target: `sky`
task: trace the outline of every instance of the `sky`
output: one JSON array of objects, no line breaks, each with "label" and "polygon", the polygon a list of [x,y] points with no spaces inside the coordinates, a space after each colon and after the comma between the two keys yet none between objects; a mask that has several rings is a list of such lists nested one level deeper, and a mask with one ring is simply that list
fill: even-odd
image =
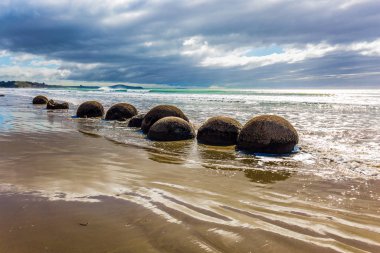
[{"label": "sky", "polygon": [[189,1],[171,0],[0,0],[0,80],[11,80],[38,81],[50,84],[77,84],[102,85],[119,83],[158,87],[217,87],[240,88],[272,87],[287,88],[321,88],[325,87],[344,88],[357,88],[380,87],[380,0],[316,0],[312,1],[290,0],[195,0]]}]

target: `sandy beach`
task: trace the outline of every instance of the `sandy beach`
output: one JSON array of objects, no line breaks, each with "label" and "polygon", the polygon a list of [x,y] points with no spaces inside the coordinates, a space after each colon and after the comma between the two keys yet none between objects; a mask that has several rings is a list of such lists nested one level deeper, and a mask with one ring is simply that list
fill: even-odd
[{"label": "sandy beach", "polygon": [[167,0],[0,0],[0,253],[380,253],[380,0],[269,0],[197,0],[189,1]]},{"label": "sandy beach", "polygon": [[[330,178],[322,174],[304,173],[301,167],[308,168],[306,163],[290,157],[269,157],[257,158],[245,156],[236,157],[235,147],[213,147],[199,145],[193,140],[168,143],[146,141],[137,130],[129,129],[122,123],[105,123],[100,120],[76,119],[72,117],[75,105],[68,111],[50,111],[30,104],[30,97],[6,95],[1,101],[2,129],[0,140],[0,207],[0,252],[159,252],[380,252],[380,206],[379,202],[380,182],[376,176],[355,176],[358,174],[331,174]],[[121,142],[115,137],[132,132],[128,139],[138,138],[136,142]]]}]

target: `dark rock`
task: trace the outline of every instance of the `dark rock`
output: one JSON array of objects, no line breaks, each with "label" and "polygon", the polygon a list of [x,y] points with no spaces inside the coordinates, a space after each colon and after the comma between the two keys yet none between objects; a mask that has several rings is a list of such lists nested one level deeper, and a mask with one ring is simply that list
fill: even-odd
[{"label": "dark rock", "polygon": [[5,95],[4,94],[0,94],[0,97],[4,97]]},{"label": "dark rock", "polygon": [[154,123],[160,119],[171,116],[181,118],[188,122],[189,121],[188,119],[180,109],[174,106],[170,105],[160,105],[151,109],[145,116],[143,120],[141,125],[142,131],[146,134]]},{"label": "dark rock", "polygon": [[132,117],[128,123],[128,127],[141,127],[142,122],[144,117],[145,117],[145,114],[139,114],[137,115]]},{"label": "dark rock", "polygon": [[32,102],[34,104],[47,104],[48,102],[48,98],[44,96],[40,95],[39,95],[35,97],[34,98]]},{"label": "dark rock", "polygon": [[137,110],[133,105],[126,103],[119,103],[114,105],[107,111],[105,119],[108,120],[126,121],[128,119],[136,115],[137,115]]},{"label": "dark rock", "polygon": [[102,117],[104,114],[104,110],[103,105],[96,101],[88,101],[83,103],[78,107],[77,112],[77,117],[84,118],[98,117]]},{"label": "dark rock", "polygon": [[148,138],[152,140],[159,141],[174,141],[191,139],[195,137],[195,132],[193,128],[190,123],[181,118],[175,117],[165,117],[155,122],[150,128],[148,134]]},{"label": "dark rock", "polygon": [[53,110],[58,109],[69,109],[69,104],[66,102],[59,103],[54,101],[55,100],[49,100],[47,104],[46,110],[47,109]]},{"label": "dark rock", "polygon": [[226,146],[229,145],[235,145],[237,141],[238,136],[242,126],[239,122],[232,118],[223,116],[216,116],[218,117],[213,117],[209,119],[200,127],[198,131],[197,138],[198,142],[205,144],[212,145]]},{"label": "dark rock", "polygon": [[250,152],[263,153],[278,154],[291,153],[298,141],[298,134],[294,127],[285,119],[279,116],[273,115],[261,115],[253,118],[244,125],[238,137],[237,148],[241,150],[245,150]]}]

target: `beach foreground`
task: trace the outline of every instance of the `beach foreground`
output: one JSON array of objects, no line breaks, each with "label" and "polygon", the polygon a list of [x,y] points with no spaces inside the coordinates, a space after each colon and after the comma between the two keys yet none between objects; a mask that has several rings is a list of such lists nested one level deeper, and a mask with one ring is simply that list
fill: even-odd
[{"label": "beach foreground", "polygon": [[[228,115],[236,115],[240,122],[248,118],[244,111],[279,111],[293,122],[300,133],[302,151],[287,157],[252,156],[236,152],[234,147],[215,148],[186,141],[171,143],[160,143],[147,141],[139,131],[128,128],[122,123],[77,119],[71,117],[83,96],[93,96],[104,103],[102,92],[69,96],[72,110],[53,112],[30,104],[31,98],[42,90],[33,90],[27,94],[6,93],[0,101],[1,128],[0,139],[0,252],[249,252],[380,252],[380,188],[378,154],[371,158],[363,149],[349,161],[336,147],[328,147],[334,154],[330,154],[316,143],[314,133],[324,129],[318,125],[335,117],[318,113],[315,109],[323,107],[328,112],[347,110],[347,105],[332,104],[321,101],[308,104],[303,101],[277,102],[270,100],[254,105],[240,104],[241,114],[227,108],[220,108]],[[368,113],[367,125],[357,143],[366,139],[376,141],[378,137],[378,119],[370,116],[378,111],[378,105],[358,104],[351,106],[340,125],[346,129],[334,129],[333,144],[347,131],[355,132],[363,111]],[[214,115],[215,110],[197,109],[195,103],[166,95],[153,97],[113,93],[115,100],[131,102],[141,111],[155,103],[162,103],[169,99],[183,108],[197,124]],[[64,100],[67,91],[45,91],[48,95]],[[215,97],[207,103],[219,105],[219,101],[227,97]],[[305,117],[314,118],[314,127],[303,122]],[[116,101],[108,101],[107,108]]]}]

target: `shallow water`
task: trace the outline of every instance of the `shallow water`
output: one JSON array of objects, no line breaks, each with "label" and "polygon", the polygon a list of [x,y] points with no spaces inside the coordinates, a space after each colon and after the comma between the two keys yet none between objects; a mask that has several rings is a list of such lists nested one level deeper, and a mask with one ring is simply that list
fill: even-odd
[{"label": "shallow water", "polygon": [[[205,94],[197,91],[133,92],[55,90],[3,89],[4,97],[0,97],[0,173],[1,183],[0,206],[0,252],[138,252],[380,252],[380,146],[379,91],[222,91]],[[198,144],[194,141],[167,143],[150,142],[136,129],[127,128],[125,123],[119,123],[71,118],[80,102],[92,99],[100,100],[107,108],[116,102],[131,102],[142,112],[158,104],[173,104],[179,106],[197,127],[210,116],[221,115],[233,116],[243,123],[254,115],[270,113],[282,115],[294,124],[300,135],[300,152],[281,157],[248,155],[235,151],[234,147],[218,148]],[[70,101],[70,111],[51,112],[29,103],[35,94],[44,94],[54,99]]]}]

